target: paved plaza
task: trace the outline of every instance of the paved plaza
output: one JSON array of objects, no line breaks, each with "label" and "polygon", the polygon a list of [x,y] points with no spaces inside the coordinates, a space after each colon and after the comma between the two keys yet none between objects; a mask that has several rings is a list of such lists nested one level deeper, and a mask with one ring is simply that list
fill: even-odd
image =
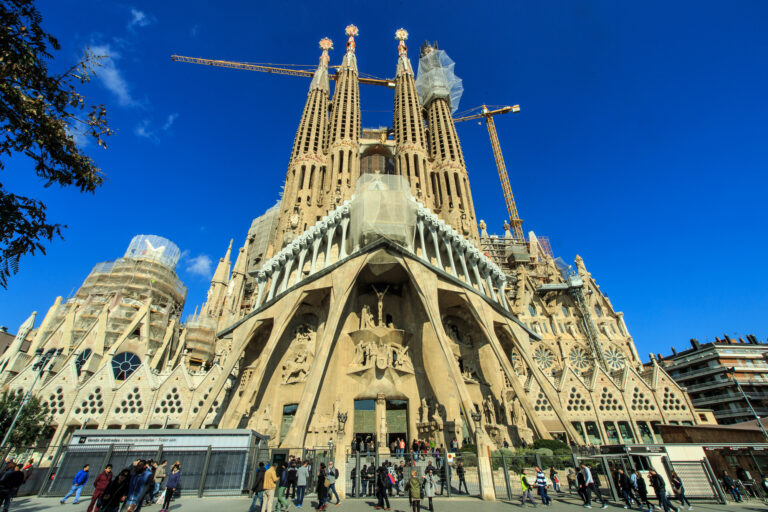
[{"label": "paved plaza", "polygon": [[[251,501],[246,497],[209,497],[199,498],[191,496],[186,496],[173,502],[169,512],[247,512]],[[434,503],[435,512],[467,512],[467,510],[481,510],[489,512],[499,512],[520,509],[519,501],[485,501],[475,498],[435,498]],[[19,497],[12,502],[11,507],[12,512],[39,512],[49,510],[55,510],[73,512],[85,512],[90,499],[84,499],[75,506],[70,502],[62,506],[57,498]],[[725,506],[711,502],[694,502],[694,512],[709,512],[727,510],[734,512],[747,512],[764,511],[768,509],[765,503],[756,500],[735,504],[731,502]],[[329,510],[336,512],[362,512],[373,511],[376,501],[373,497],[366,499],[350,499],[342,501],[339,506],[329,505]],[[578,498],[569,496],[554,497],[552,506],[546,509],[554,512],[559,512],[584,510]],[[411,512],[407,498],[395,498],[390,500],[392,512]],[[607,510],[623,510],[622,503],[610,503]],[[142,509],[148,512],[159,512],[159,505]],[[314,503],[308,497],[304,508],[309,509]],[[299,510],[291,504],[291,511]],[[544,508],[539,503],[537,498],[537,508]],[[592,510],[600,510],[596,504]],[[422,500],[423,505],[427,500]],[[426,512],[426,507],[421,508]]]}]

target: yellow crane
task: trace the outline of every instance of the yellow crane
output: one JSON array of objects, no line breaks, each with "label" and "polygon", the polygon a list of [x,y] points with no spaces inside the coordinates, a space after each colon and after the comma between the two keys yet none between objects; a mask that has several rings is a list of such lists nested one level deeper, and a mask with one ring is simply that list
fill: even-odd
[{"label": "yellow crane", "polygon": [[[270,65],[231,61],[208,59],[176,55],[171,55],[171,59],[176,62],[183,62],[228,68],[239,69],[276,74],[313,78],[314,74],[314,70],[308,69],[297,69],[298,66],[292,67],[283,67]],[[383,86],[390,88],[395,88],[395,82],[391,79],[384,79],[368,76],[359,76],[358,82],[365,84]],[[329,79],[336,80],[336,74],[329,74]],[[339,68],[339,66],[328,66],[331,68]]]},{"label": "yellow crane", "polygon": [[[510,183],[493,118],[496,115],[510,113],[519,113],[520,109],[519,105],[505,106],[491,110],[487,105],[481,105],[479,113],[466,115],[462,117],[454,118],[455,123],[485,118],[499,177],[503,191],[505,201],[510,218],[509,220],[514,238],[524,242],[525,238],[522,229],[522,221],[519,216]],[[467,112],[471,112],[477,109],[473,109]]]}]

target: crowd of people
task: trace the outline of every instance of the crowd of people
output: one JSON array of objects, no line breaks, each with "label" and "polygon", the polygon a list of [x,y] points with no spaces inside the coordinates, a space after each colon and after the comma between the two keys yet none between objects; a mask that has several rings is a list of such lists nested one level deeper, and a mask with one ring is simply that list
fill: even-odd
[{"label": "crowd of people", "polygon": [[[122,508],[123,512],[139,512],[143,506],[161,505],[161,512],[167,512],[175,493],[180,490],[181,476],[181,463],[178,461],[172,465],[169,473],[166,469],[167,461],[159,461],[136,459],[132,465],[123,469],[114,477],[112,464],[108,464],[96,477],[93,482],[94,490],[86,512],[119,512]],[[74,477],[71,488],[59,502],[64,505],[74,493],[74,504],[79,503],[81,494],[90,476],[90,466],[86,464]]]}]

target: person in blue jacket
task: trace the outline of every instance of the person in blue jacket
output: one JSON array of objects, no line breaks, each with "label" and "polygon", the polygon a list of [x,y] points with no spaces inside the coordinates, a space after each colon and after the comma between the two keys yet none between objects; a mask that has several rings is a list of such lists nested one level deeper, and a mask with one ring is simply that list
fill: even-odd
[{"label": "person in blue jacket", "polygon": [[78,504],[82,490],[89,477],[89,466],[87,463],[82,470],[78,471],[73,480],[73,484],[68,493],[62,498],[61,503],[64,504],[69,497],[74,493],[75,495],[74,504]]},{"label": "person in blue jacket", "polygon": [[140,508],[141,504],[141,500],[145,494],[148,480],[154,475],[151,468],[147,466],[145,461],[139,461],[136,465],[129,485],[127,497],[125,502],[127,506],[127,512],[133,512]]}]

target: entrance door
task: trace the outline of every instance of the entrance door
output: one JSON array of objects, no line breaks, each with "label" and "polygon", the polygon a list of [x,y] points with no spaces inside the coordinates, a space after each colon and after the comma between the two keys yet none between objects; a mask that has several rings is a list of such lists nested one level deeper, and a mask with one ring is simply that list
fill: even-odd
[{"label": "entrance door", "polygon": [[388,439],[387,440],[387,446],[391,447],[393,442],[397,442],[398,439],[403,439],[407,445],[408,441],[407,434],[408,427],[407,408],[407,400],[386,400],[386,418]]},{"label": "entrance door", "polygon": [[353,429],[354,437],[352,438],[358,441],[362,441],[363,445],[362,451],[375,451],[376,412],[375,411],[375,400],[354,400],[354,406]]}]

